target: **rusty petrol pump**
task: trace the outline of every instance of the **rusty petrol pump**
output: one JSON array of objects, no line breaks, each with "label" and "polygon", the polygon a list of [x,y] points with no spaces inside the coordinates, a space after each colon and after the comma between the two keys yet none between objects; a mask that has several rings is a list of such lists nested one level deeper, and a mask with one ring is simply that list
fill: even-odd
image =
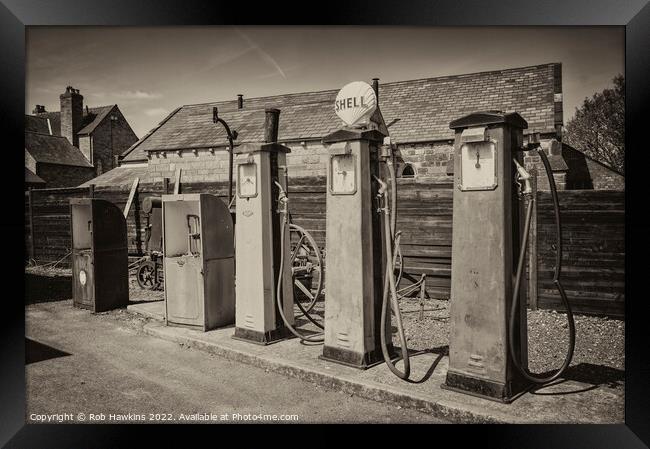
[{"label": "rusty petrol pump", "polygon": [[218,196],[205,193],[162,195],[162,235],[163,267],[165,283],[165,324],[190,327],[205,331],[234,324],[235,318],[235,251],[233,214],[230,209],[232,197],[232,164],[233,142],[238,136],[219,115],[216,106],[212,111],[212,122],[222,124],[229,144],[228,195],[228,206]]},{"label": "rusty petrol pump", "polygon": [[105,200],[88,198],[70,199],[71,219],[72,254],[73,306],[89,309],[93,312],[101,312],[127,306],[129,301],[128,282],[128,257],[126,220],[121,210],[112,203]]},{"label": "rusty petrol pump", "polygon": [[229,172],[228,205],[216,196],[209,194],[178,194],[162,196],[162,220],[163,262],[165,286],[165,321],[167,325],[187,326],[205,331],[234,324],[235,318],[235,260],[233,215],[230,209],[232,198],[233,142],[238,136],[218,114],[218,109],[213,107],[213,122],[222,125],[229,143]]},{"label": "rusty petrol pump", "polygon": [[[569,324],[569,350],[562,367],[549,377],[534,376],[527,369],[527,332],[526,305],[520,299],[525,296],[522,279],[523,265],[533,200],[528,174],[521,164],[523,145],[523,129],[527,129],[527,122],[517,113],[488,111],[474,113],[451,122],[449,127],[455,130],[452,265],[452,279],[450,313],[449,367],[444,388],[503,402],[510,402],[524,392],[534,383],[547,383],[559,377],[571,361],[575,336],[571,310],[559,280],[561,251],[559,212],[556,189],[548,161],[542,149],[538,151],[544,163],[551,187],[556,212],[558,255],[554,280],[566,307]],[[519,199],[529,199],[524,223],[521,227]]]},{"label": "rusty petrol pump", "polygon": [[291,335],[290,328],[294,325],[293,303],[293,281],[291,264],[283,263],[283,257],[290,253],[289,228],[282,225],[287,221],[286,196],[287,184],[286,155],[291,149],[277,143],[280,110],[276,109],[265,109],[265,142],[244,144],[235,148],[235,163],[237,172],[236,197],[236,292],[237,302],[234,338],[265,345],[285,339]]},{"label": "rusty petrol pump", "polygon": [[235,308],[234,273],[235,266],[234,255],[233,224],[229,209],[221,199],[212,194],[173,194],[162,196],[163,261],[165,285],[165,321],[167,325],[185,326],[205,331],[232,324],[234,320]]}]

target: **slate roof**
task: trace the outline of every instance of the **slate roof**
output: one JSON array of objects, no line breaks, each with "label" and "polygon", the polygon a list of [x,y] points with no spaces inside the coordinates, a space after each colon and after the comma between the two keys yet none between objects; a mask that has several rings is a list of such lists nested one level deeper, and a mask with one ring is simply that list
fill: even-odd
[{"label": "slate roof", "polygon": [[[555,68],[560,64],[544,64],[527,67],[379,84],[379,105],[386,123],[395,121],[389,129],[392,140],[396,143],[428,142],[453,139],[453,131],[449,129],[449,121],[478,110],[502,110],[506,112],[519,112],[528,122],[528,131],[553,132],[555,123]],[[325,91],[300,93],[244,99],[244,108],[237,110],[237,100],[182,106],[173,112],[155,128],[123,153],[123,162],[147,160],[147,151],[169,150],[226,146],[227,142],[223,126],[212,123],[212,107],[218,107],[219,113],[238,134],[237,144],[263,140],[264,108],[273,107],[280,109],[279,142],[319,139],[341,127],[342,123],[335,113],[333,105],[338,89]]]},{"label": "slate roof", "polygon": [[49,128],[46,117],[37,116],[29,115],[25,115],[25,132],[35,132],[45,134],[49,134]]},{"label": "slate roof", "polygon": [[79,149],[70,144],[66,137],[30,132],[25,132],[25,149],[37,162],[84,167],[93,167],[84,156]]},{"label": "slate roof", "polygon": [[[107,105],[85,109],[83,109],[83,115],[82,126],[78,134],[87,134],[91,133],[116,105]],[[57,136],[61,136],[60,117],[60,111],[40,113],[33,116],[26,115],[26,122],[33,119],[27,119],[30,117],[45,119],[49,118],[52,128],[52,133]],[[26,131],[32,131],[26,127]],[[47,129],[44,133],[50,133]]]},{"label": "slate roof", "polygon": [[92,108],[89,108],[89,114],[84,113],[83,128],[78,131],[78,134],[90,134],[104,119],[112,110],[116,105],[107,105],[109,106],[104,106]]},{"label": "slate roof", "polygon": [[25,168],[25,183],[30,184],[46,184],[46,181],[45,181],[26,167]]},{"label": "slate roof", "polygon": [[141,184],[153,183],[155,177],[160,175],[160,173],[157,174],[147,166],[134,166],[134,164],[125,164],[114,168],[104,173],[99,176],[80,185],[79,187],[86,187],[92,184],[99,186],[110,186],[113,188],[119,188],[123,190],[129,190],[132,186],[134,180],[137,176]]},{"label": "slate roof", "polygon": [[[37,114],[33,117],[36,117],[46,119],[50,118],[50,122],[52,129],[52,134],[59,136],[61,135],[60,130],[60,112],[46,112],[44,113]],[[49,131],[46,132],[49,133]]]}]

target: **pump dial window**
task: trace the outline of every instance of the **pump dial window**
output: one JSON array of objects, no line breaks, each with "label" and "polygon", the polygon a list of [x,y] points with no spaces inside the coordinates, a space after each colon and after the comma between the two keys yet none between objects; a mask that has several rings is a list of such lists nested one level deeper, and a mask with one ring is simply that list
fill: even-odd
[{"label": "pump dial window", "polygon": [[330,170],[330,189],[332,194],[354,194],[356,191],[356,163],[355,156],[351,154],[344,154],[342,155],[334,155],[331,157]]},{"label": "pump dial window", "polygon": [[496,147],[494,143],[490,141],[474,142],[462,145],[461,150],[461,160],[460,189],[464,191],[469,190],[492,190],[497,187],[496,166]]},{"label": "pump dial window", "polygon": [[257,197],[257,168],[255,163],[247,163],[238,165],[238,193],[239,197],[244,198]]}]

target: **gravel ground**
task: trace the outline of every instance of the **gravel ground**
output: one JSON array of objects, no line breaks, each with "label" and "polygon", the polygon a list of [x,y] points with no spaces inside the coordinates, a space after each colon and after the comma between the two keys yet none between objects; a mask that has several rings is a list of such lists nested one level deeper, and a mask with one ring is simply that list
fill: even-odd
[{"label": "gravel ground", "polygon": [[[65,268],[41,266],[25,267],[26,281],[26,298],[28,302],[67,299],[71,298],[72,294],[71,285],[71,278],[72,274],[70,268]],[[162,289],[153,291],[140,288],[135,277],[135,270],[130,270],[129,283],[129,298],[131,302],[153,301],[164,300],[164,292]]]},{"label": "gravel ground", "polygon": [[135,277],[135,274],[132,270],[129,280],[129,301],[134,302],[155,301],[164,300],[164,289],[156,290],[149,290],[143,289],[139,286]]},{"label": "gravel ground", "polygon": [[[624,388],[625,324],[623,320],[575,314],[576,344],[573,360],[566,377],[593,384],[606,384],[614,388]],[[400,306],[409,349],[417,351],[428,350],[444,353],[448,353],[449,321],[449,301],[443,300],[427,299],[422,309],[418,299],[403,299]],[[528,323],[529,366],[533,372],[541,373],[550,371],[560,366],[566,352],[568,337],[568,327],[565,314],[547,310],[528,310]],[[27,267],[26,272],[26,302],[67,299],[71,297],[70,269],[42,267]],[[141,289],[132,275],[130,281],[130,300],[134,302],[164,300],[163,290],[154,291]],[[124,310],[117,310],[108,313],[138,328],[149,320],[129,313]],[[299,309],[295,306],[296,322],[301,329],[317,331],[316,327],[301,316]],[[311,314],[321,322],[324,314],[324,303],[322,295]],[[393,340],[398,345],[398,336],[394,333]]]},{"label": "gravel ground", "polygon": [[[594,384],[607,383],[610,387],[623,388],[624,377],[625,339],[625,324],[623,320],[575,314],[576,340],[574,355],[566,377],[572,379]],[[564,360],[568,342],[568,327],[566,314],[548,310],[528,310],[528,323],[529,366],[532,371],[538,373],[548,372],[558,368]],[[449,332],[449,301],[425,299],[424,311],[421,317],[419,299],[406,299],[401,301],[400,307],[409,349],[422,350],[447,351]],[[392,340],[397,344],[399,340],[396,333]]]}]

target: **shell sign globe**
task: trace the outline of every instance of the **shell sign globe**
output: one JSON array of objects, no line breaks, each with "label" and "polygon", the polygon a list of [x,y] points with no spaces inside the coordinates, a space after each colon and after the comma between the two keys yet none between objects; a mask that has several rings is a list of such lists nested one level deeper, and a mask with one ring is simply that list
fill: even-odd
[{"label": "shell sign globe", "polygon": [[367,83],[360,81],[355,81],[344,86],[339,92],[336,98],[335,105],[335,112],[346,124],[350,126],[367,123],[377,108],[377,97],[372,87]]}]

